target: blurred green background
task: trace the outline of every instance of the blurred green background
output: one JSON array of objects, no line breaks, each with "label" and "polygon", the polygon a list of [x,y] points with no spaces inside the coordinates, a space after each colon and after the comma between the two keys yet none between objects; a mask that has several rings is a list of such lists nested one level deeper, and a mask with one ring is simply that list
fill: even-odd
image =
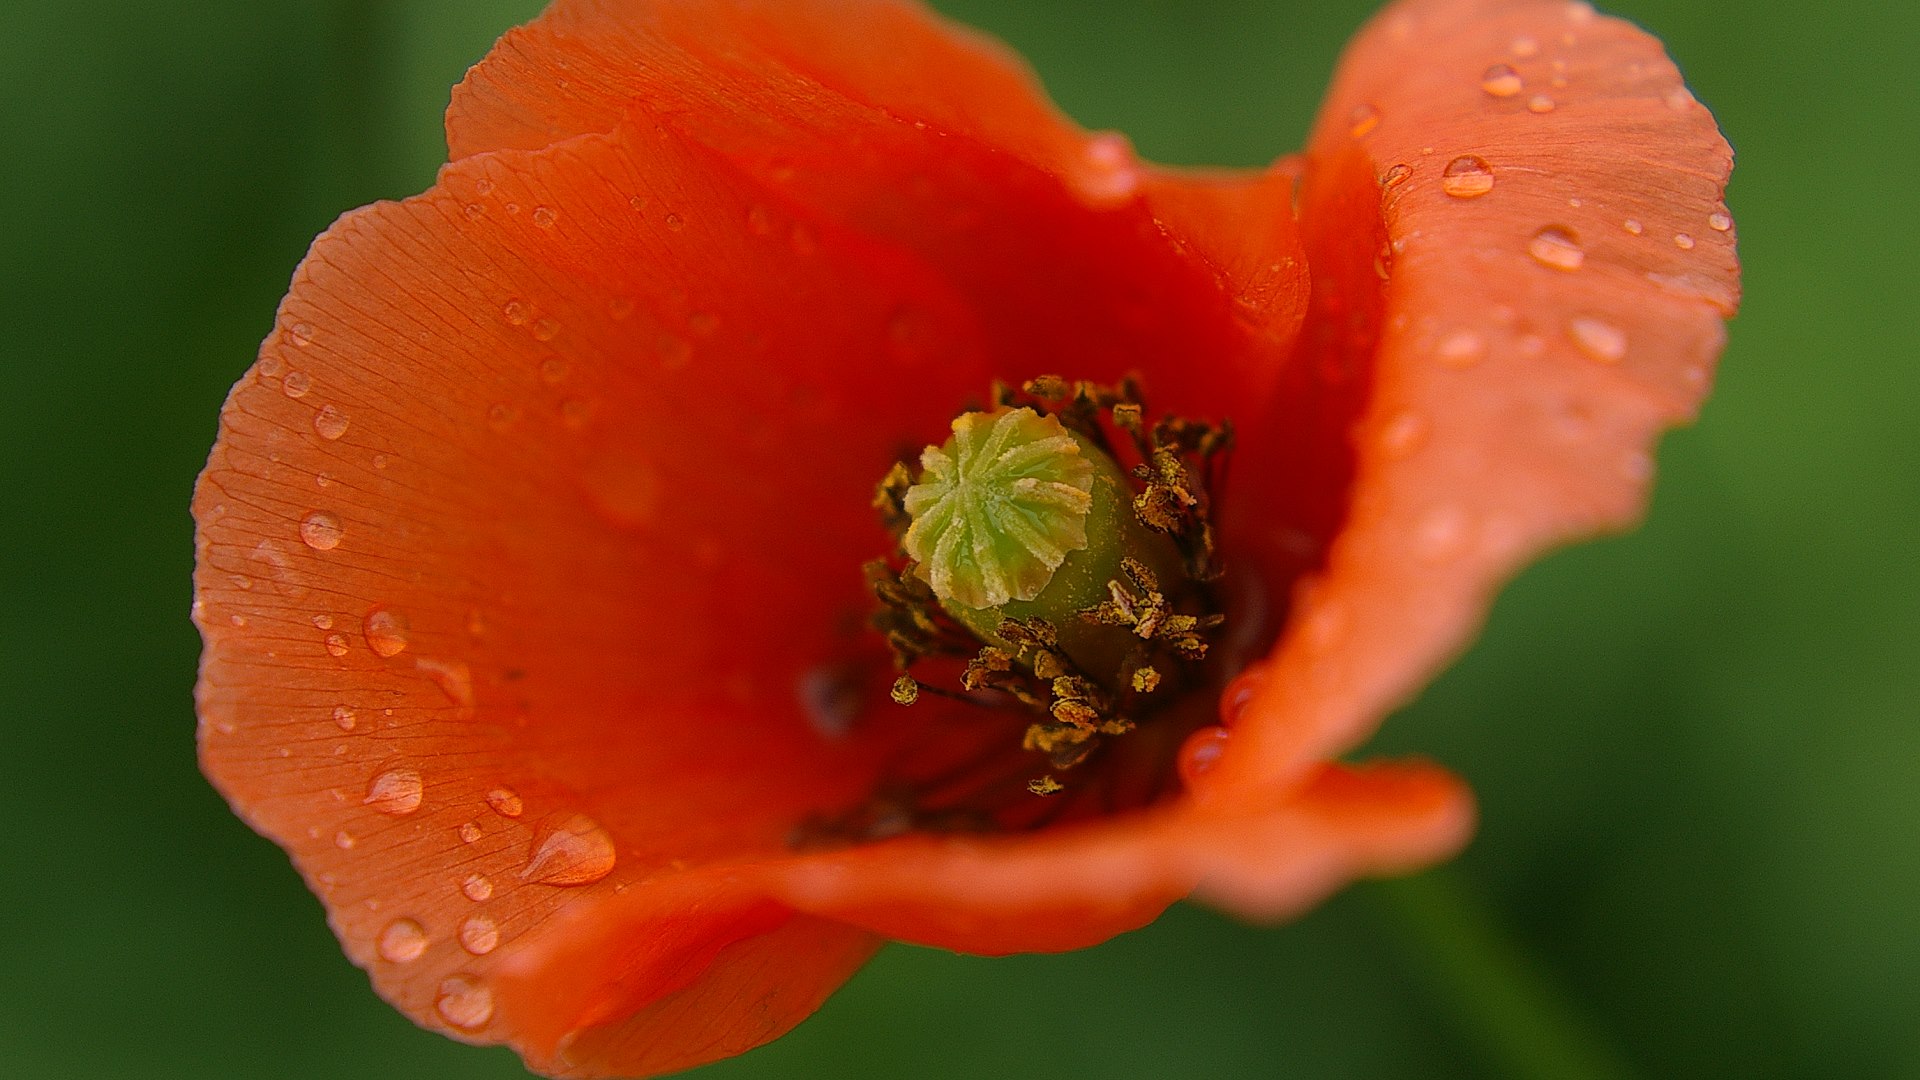
[{"label": "blurred green background", "polygon": [[[992,961],[893,947],[793,1036],[701,1077],[1920,1077],[1920,437],[1920,376],[1913,327],[1916,147],[1915,8],[1868,2],[1632,0],[1615,9],[1660,32],[1740,153],[1732,195],[1748,271],[1746,304],[1703,423],[1666,441],[1654,511],[1642,532],[1552,556],[1506,592],[1478,649],[1387,727],[1380,744],[1448,761],[1479,789],[1485,823],[1471,851],[1439,879],[1355,888],[1295,926],[1259,930],[1189,907],[1108,946],[1074,955]],[[9,1077],[511,1077],[523,1075],[507,1050],[475,1050],[420,1032],[370,994],[279,852],[229,815],[192,761],[189,495],[226,388],[246,367],[307,241],[347,207],[424,188],[443,152],[438,122],[451,82],[537,0],[204,0],[192,5],[11,0],[0,17],[0,507],[0,799],[0,1074]],[[1102,4],[948,0],[941,8],[1010,39],[1081,122],[1129,131],[1145,155],[1169,162],[1258,164],[1299,145],[1340,44],[1370,7],[1355,0],[1109,0]]]}]

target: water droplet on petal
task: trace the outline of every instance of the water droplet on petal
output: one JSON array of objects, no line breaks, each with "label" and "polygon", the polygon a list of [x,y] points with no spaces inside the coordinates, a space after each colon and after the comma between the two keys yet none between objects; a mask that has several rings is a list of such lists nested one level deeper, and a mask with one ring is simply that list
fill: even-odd
[{"label": "water droplet on petal", "polygon": [[332,711],[332,718],[336,725],[343,731],[353,731],[357,724],[357,715],[354,710],[344,705],[334,707]]},{"label": "water droplet on petal", "polygon": [[337,658],[347,655],[350,650],[350,639],[344,634],[335,632],[327,634],[323,640],[324,647],[329,654]]},{"label": "water droplet on petal", "polygon": [[546,342],[552,341],[560,333],[560,324],[553,319],[543,317],[534,322],[530,332],[535,341]]},{"label": "water droplet on petal", "polygon": [[314,429],[323,439],[336,440],[344,436],[350,425],[349,417],[334,405],[323,405],[317,412],[313,420]]},{"label": "water droplet on petal", "polygon": [[1556,107],[1556,103],[1553,98],[1545,94],[1535,94],[1527,101],[1527,107],[1530,112],[1537,114],[1551,113]]},{"label": "water droplet on petal", "polygon": [[1682,250],[1690,250],[1694,248],[1695,244],[1695,240],[1689,233],[1677,233],[1674,237],[1674,243],[1676,247]]},{"label": "water droplet on petal", "polygon": [[306,373],[298,371],[289,371],[282,380],[282,392],[289,398],[297,399],[303,397],[312,389],[312,379]]},{"label": "water droplet on petal", "polygon": [[1577,346],[1589,357],[1607,363],[1616,363],[1625,356],[1628,344],[1625,331],[1612,323],[1596,317],[1580,316],[1572,319],[1569,324],[1569,334]]},{"label": "water droplet on petal", "polygon": [[1716,211],[1708,216],[1708,225],[1716,231],[1725,232],[1731,230],[1733,222],[1730,214],[1724,211]]},{"label": "water droplet on petal", "polygon": [[342,829],[334,835],[333,841],[335,846],[341,850],[351,850],[357,845],[357,839]]},{"label": "water droplet on petal", "polygon": [[289,342],[297,347],[306,347],[312,343],[315,332],[313,326],[309,323],[303,321],[293,323],[286,329]]},{"label": "water droplet on petal", "polygon": [[1578,269],[1584,262],[1585,254],[1576,237],[1569,229],[1561,226],[1548,226],[1536,233],[1529,244],[1529,251],[1533,258],[1544,265],[1559,270],[1571,272]]},{"label": "water droplet on petal", "polygon": [[518,875],[524,881],[559,886],[576,886],[590,884],[606,877],[614,868],[617,856],[612,840],[596,822],[584,815],[575,814],[565,818],[549,829],[534,844],[527,862]]},{"label": "water droplet on petal", "polygon": [[671,231],[679,232],[684,228],[685,222],[678,214],[668,213],[663,219],[663,224]]},{"label": "water droplet on petal", "polygon": [[444,1021],[457,1028],[470,1030],[482,1027],[492,1018],[494,1007],[491,991],[475,977],[467,975],[453,975],[440,982],[435,1009]]},{"label": "water droplet on petal", "polygon": [[532,316],[527,304],[523,301],[518,299],[511,299],[505,303],[502,310],[504,317],[509,324],[515,326],[524,326],[530,321]]},{"label": "water droplet on petal", "polygon": [[488,804],[496,813],[509,818],[517,818],[524,812],[524,805],[520,796],[510,789],[502,787],[490,790],[486,797]]},{"label": "water droplet on petal", "polygon": [[483,831],[477,823],[469,821],[460,825],[456,830],[458,838],[464,843],[469,844],[477,842],[483,835]]},{"label": "water droplet on petal", "polygon": [[1428,428],[1427,421],[1418,413],[1407,411],[1398,414],[1381,429],[1379,437],[1380,447],[1390,455],[1397,457],[1404,457],[1413,452],[1424,439]]},{"label": "water droplet on petal", "polygon": [[463,948],[475,955],[484,955],[494,950],[499,942],[499,934],[497,926],[493,919],[485,915],[474,915],[463,922],[459,932],[459,939]]},{"label": "water droplet on petal", "polygon": [[320,613],[312,616],[310,620],[315,629],[328,630],[332,628],[334,624],[334,620],[331,614],[325,613]]},{"label": "water droplet on petal", "polygon": [[1467,521],[1465,513],[1457,507],[1447,506],[1432,510],[1414,526],[1413,541],[1416,552],[1429,561],[1440,561],[1450,558],[1461,550],[1466,539]]},{"label": "water droplet on petal", "polygon": [[532,212],[531,219],[538,226],[544,228],[551,228],[557,221],[557,213],[549,207],[544,206],[536,206]]},{"label": "water droplet on petal", "polygon": [[1539,48],[1538,41],[1530,36],[1517,37],[1510,43],[1509,50],[1517,58],[1525,59],[1537,55]]},{"label": "water droplet on petal", "polygon": [[364,636],[370,648],[380,657],[391,658],[406,650],[409,644],[409,626],[404,616],[390,609],[380,608],[369,613],[364,619]]},{"label": "water droplet on petal", "polygon": [[1358,139],[1368,134],[1378,126],[1381,118],[1378,109],[1370,104],[1361,104],[1353,109],[1349,117],[1351,137]]},{"label": "water droplet on petal", "polygon": [[1388,169],[1381,179],[1382,186],[1390,188],[1399,185],[1410,177],[1412,170],[1411,166],[1400,162]]},{"label": "water droplet on petal", "polygon": [[473,902],[482,902],[490,898],[493,894],[493,885],[485,875],[478,873],[472,873],[464,880],[461,887],[463,895]]},{"label": "water droplet on petal", "polygon": [[1629,218],[1624,221],[1623,228],[1628,234],[1637,236],[1642,234],[1644,230],[1642,223],[1636,219]]},{"label": "water droplet on petal", "polygon": [[1205,726],[1194,731],[1183,742],[1178,753],[1177,766],[1183,782],[1190,787],[1214,768],[1224,754],[1231,739],[1231,733],[1223,726]]},{"label": "water droplet on petal", "polygon": [[671,334],[662,334],[659,339],[658,348],[661,365],[666,371],[676,371],[686,368],[691,362],[693,350],[691,345],[687,340]]},{"label": "water droplet on petal", "polygon": [[1483,159],[1473,155],[1463,155],[1453,159],[1444,169],[1441,182],[1442,189],[1446,194],[1458,198],[1475,198],[1486,194],[1493,189],[1495,181],[1493,170]]},{"label": "water droplet on petal", "polygon": [[415,661],[416,669],[429,676],[452,703],[464,710],[472,709],[475,702],[473,683],[470,666],[462,661],[419,658]]},{"label": "water droplet on petal", "polygon": [[1511,66],[1501,63],[1488,67],[1483,74],[1480,84],[1484,92],[1499,99],[1514,96],[1521,91],[1523,84],[1520,76]]},{"label": "water droplet on petal", "polygon": [[1219,715],[1223,726],[1232,727],[1239,721],[1248,706],[1267,681],[1268,673],[1264,664],[1253,664],[1243,670],[1231,680],[1220,696]]},{"label": "water droplet on petal", "polygon": [[300,534],[303,541],[308,547],[318,551],[328,551],[338,546],[343,540],[344,530],[337,518],[325,512],[315,511],[305,517],[300,526]]},{"label": "water droplet on petal", "polygon": [[409,768],[395,768],[378,773],[370,782],[363,804],[371,807],[381,813],[396,816],[408,815],[418,810],[423,800],[423,782],[420,772]]},{"label": "water droplet on petal", "polygon": [[1141,178],[1132,147],[1126,136],[1115,132],[1103,132],[1093,136],[1087,143],[1085,153],[1086,168],[1075,172],[1073,179],[1074,185],[1084,199],[1096,206],[1113,206],[1130,201],[1137,192]]},{"label": "water droplet on petal", "polygon": [[1458,369],[1470,367],[1478,363],[1485,357],[1488,346],[1485,336],[1478,332],[1464,329],[1454,331],[1440,340],[1436,347],[1436,355],[1443,364]]},{"label": "water droplet on petal", "polygon": [[408,963],[418,959],[426,950],[428,939],[422,926],[413,919],[401,918],[387,925],[380,934],[377,943],[378,952],[383,959],[393,963]]}]

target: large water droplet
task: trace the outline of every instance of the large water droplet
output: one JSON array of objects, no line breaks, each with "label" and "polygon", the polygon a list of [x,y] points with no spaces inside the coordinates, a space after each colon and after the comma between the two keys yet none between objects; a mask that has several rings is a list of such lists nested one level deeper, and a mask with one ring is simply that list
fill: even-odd
[{"label": "large water droplet", "polygon": [[482,1027],[492,1018],[494,1007],[491,991],[476,977],[462,974],[450,976],[441,982],[436,1000],[436,1012],[449,1024],[459,1029],[470,1030]]},{"label": "large water droplet", "polygon": [[349,417],[334,405],[329,404],[323,406],[317,411],[313,420],[314,429],[323,439],[336,440],[344,436],[350,425]]},{"label": "large water droplet", "polygon": [[418,810],[423,800],[423,782],[420,772],[410,768],[392,768],[379,773],[371,780],[363,803],[382,813],[397,816],[408,815]]},{"label": "large water droplet", "polygon": [[590,884],[606,877],[614,868],[617,856],[612,840],[597,823],[585,815],[575,814],[561,820],[537,839],[519,876],[523,881],[560,886],[576,886]]},{"label": "large water droplet", "polygon": [[303,541],[308,547],[318,551],[328,551],[338,546],[343,540],[344,530],[338,519],[332,515],[321,511],[314,511],[305,517],[300,526],[300,534]]},{"label": "large water droplet", "polygon": [[1608,321],[1593,316],[1580,316],[1572,319],[1569,324],[1569,335],[1582,352],[1594,359],[1608,363],[1618,362],[1626,355],[1628,344],[1627,335],[1623,329]]},{"label": "large water droplet", "polygon": [[1244,669],[1230,682],[1222,693],[1219,704],[1219,715],[1222,724],[1230,728],[1238,723],[1248,706],[1261,690],[1268,678],[1266,665],[1257,663]]},{"label": "large water droplet", "polygon": [[381,932],[377,940],[377,949],[382,958],[393,963],[408,963],[418,959],[426,951],[428,939],[422,925],[411,918],[402,918],[389,923]]},{"label": "large water droplet", "polygon": [[364,620],[364,636],[370,648],[380,657],[390,658],[406,650],[409,644],[409,625],[404,616],[390,609],[379,608],[367,614]]},{"label": "large water droplet", "polygon": [[1571,272],[1578,269],[1584,263],[1585,253],[1573,232],[1562,226],[1548,226],[1536,233],[1529,244],[1529,251],[1533,258],[1544,265],[1559,270]]},{"label": "large water droplet", "polygon": [[459,931],[459,939],[463,948],[475,955],[484,955],[494,950],[499,942],[499,934],[497,926],[493,919],[485,915],[474,915],[463,922]]},{"label": "large water droplet", "polygon": [[461,887],[462,893],[470,900],[477,903],[489,899],[493,894],[493,887],[489,878],[479,873],[472,873],[464,880]]},{"label": "large water droplet", "polygon": [[1457,198],[1474,198],[1487,194],[1493,189],[1495,181],[1493,170],[1483,159],[1473,155],[1463,155],[1453,159],[1444,169],[1441,183],[1444,193]]},{"label": "large water droplet", "polygon": [[1487,68],[1483,74],[1480,85],[1485,93],[1498,98],[1510,97],[1519,93],[1523,87],[1521,77],[1510,65],[1498,63]]},{"label": "large water droplet", "polygon": [[1206,726],[1193,731],[1181,745],[1177,758],[1177,767],[1183,783],[1191,787],[1215,767],[1226,751],[1232,735],[1224,726]]},{"label": "large water droplet", "polygon": [[488,792],[486,799],[489,805],[496,813],[509,818],[518,818],[524,811],[524,805],[520,796],[512,790],[504,787],[498,787]]}]

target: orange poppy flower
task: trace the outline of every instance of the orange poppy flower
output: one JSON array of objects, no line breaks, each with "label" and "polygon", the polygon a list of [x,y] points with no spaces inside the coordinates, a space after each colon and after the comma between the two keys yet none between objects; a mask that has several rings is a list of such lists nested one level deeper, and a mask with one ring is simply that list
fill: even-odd
[{"label": "orange poppy flower", "polygon": [[[1469,834],[1472,802],[1460,782],[1430,763],[1338,763],[1471,635],[1496,585],[1547,544],[1630,521],[1642,505],[1659,430],[1691,415],[1706,387],[1738,289],[1731,223],[1720,200],[1731,153],[1653,38],[1562,0],[1406,0],[1371,22],[1347,51],[1306,153],[1259,172],[1180,172],[1140,163],[1119,136],[1086,134],[1055,112],[1015,57],[905,0],[566,0],[504,38],[457,90],[446,122],[452,159],[426,194],[350,213],[313,245],[254,367],[232,392],[195,498],[202,764],[244,819],[286,848],[381,994],[421,1024],[469,1041],[512,1044],[534,1069],[569,1077],[663,1073],[775,1038],[815,1008],[888,937],[984,954],[1083,947],[1142,924],[1189,894],[1254,919],[1294,914],[1356,875],[1399,872],[1451,855]],[[993,376],[1018,381],[1049,371],[1108,381],[1136,371],[1158,404],[1239,423],[1240,442],[1218,534],[1232,572],[1226,694],[1189,704],[1188,743],[1140,732],[1132,776],[1044,827],[802,843],[807,826],[901,782],[928,790],[980,744],[981,712],[941,699],[898,710],[858,566],[886,547],[867,495],[898,452],[933,440]]]}]

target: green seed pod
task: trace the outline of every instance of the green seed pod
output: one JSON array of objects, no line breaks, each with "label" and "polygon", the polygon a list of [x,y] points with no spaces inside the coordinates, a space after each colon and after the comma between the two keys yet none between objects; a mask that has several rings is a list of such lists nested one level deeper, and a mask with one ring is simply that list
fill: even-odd
[{"label": "green seed pod", "polygon": [[1172,542],[1142,525],[1133,514],[1134,487],[1116,462],[1089,440],[1027,407],[961,415],[952,422],[953,435],[944,445],[923,450],[921,478],[905,493],[904,508],[912,520],[902,544],[946,612],[987,642],[1009,646],[997,631],[1004,619],[1043,619],[1056,628],[1060,650],[1084,671],[1103,680],[1115,680],[1139,639],[1125,626],[1104,625],[1081,617],[1082,612],[1111,600],[1110,582],[1124,581],[1122,560],[1133,558],[1165,582],[1181,581],[1181,557]]}]

